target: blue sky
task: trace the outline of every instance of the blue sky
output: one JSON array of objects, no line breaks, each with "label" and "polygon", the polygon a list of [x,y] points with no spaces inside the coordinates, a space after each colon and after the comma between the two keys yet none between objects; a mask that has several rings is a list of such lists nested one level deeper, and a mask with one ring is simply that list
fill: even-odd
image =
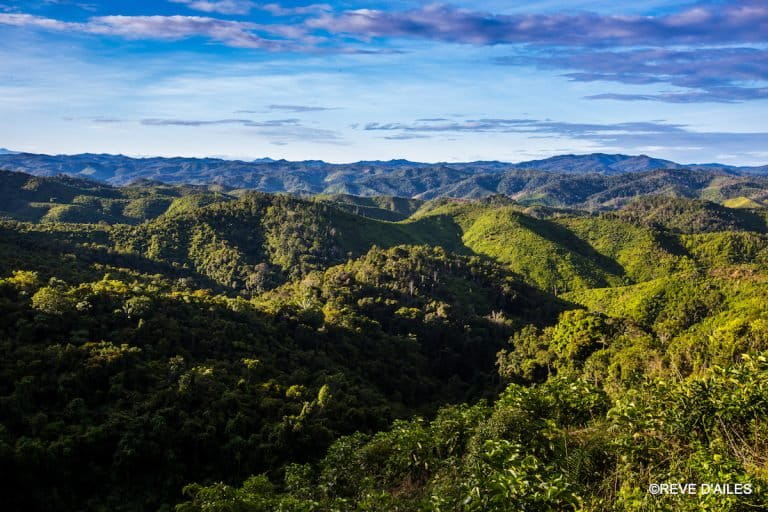
[{"label": "blue sky", "polygon": [[768,8],[766,0],[710,1],[458,0],[452,3],[358,0],[261,2],[246,0],[0,0],[0,147],[40,153],[100,152],[145,155],[251,158],[321,159],[337,162],[398,158],[426,161],[525,160],[565,153],[613,152],[650,154],[683,162],[721,162],[750,165],[768,163]]}]

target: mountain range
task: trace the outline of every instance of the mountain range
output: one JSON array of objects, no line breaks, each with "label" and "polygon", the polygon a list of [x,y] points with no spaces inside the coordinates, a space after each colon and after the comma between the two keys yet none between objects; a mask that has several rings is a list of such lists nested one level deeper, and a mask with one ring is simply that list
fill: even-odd
[{"label": "mountain range", "polygon": [[[425,202],[443,198],[471,200],[503,195],[521,205],[590,210],[606,210],[620,208],[641,196],[657,196],[707,200],[731,207],[756,208],[766,205],[768,200],[768,176],[754,175],[723,168],[680,168],[604,173],[568,173],[527,169],[492,170],[499,163],[485,163],[482,171],[445,166],[411,167],[405,162],[381,162],[342,166],[334,172],[329,171],[328,164],[280,163],[258,165],[235,162],[183,159],[134,160],[123,157],[98,157],[104,162],[97,168],[90,164],[85,174],[68,172],[57,166],[35,167],[32,174],[15,167],[14,172],[0,171],[1,199],[0,214],[21,220],[70,222],[88,218],[91,222],[136,223],[160,215],[173,206],[200,205],[241,196],[248,190],[318,197],[342,204],[347,211],[383,220],[401,220]],[[138,162],[142,167],[137,170],[128,168]],[[121,158],[125,164],[114,163]],[[70,163],[75,157],[66,157]]]},{"label": "mountain range", "polygon": [[145,179],[168,184],[220,185],[233,189],[253,189],[270,193],[283,192],[303,195],[326,194],[348,194],[360,196],[385,195],[425,199],[440,197],[476,198],[496,194],[530,196],[530,191],[554,182],[580,183],[585,179],[603,183],[606,187],[632,180],[632,176],[662,169],[667,170],[705,172],[707,176],[720,176],[724,179],[768,175],[768,167],[740,167],[721,164],[696,164],[686,165],[645,156],[596,154],[584,155],[566,155],[514,164],[495,161],[481,161],[461,163],[423,163],[404,160],[376,161],[336,164],[317,160],[295,161],[260,159],[251,162],[210,158],[133,158],[121,155],[93,154],[67,155],[48,155],[0,152],[0,169],[27,173],[38,176],[54,176],[60,174],[83,177],[121,186]]}]

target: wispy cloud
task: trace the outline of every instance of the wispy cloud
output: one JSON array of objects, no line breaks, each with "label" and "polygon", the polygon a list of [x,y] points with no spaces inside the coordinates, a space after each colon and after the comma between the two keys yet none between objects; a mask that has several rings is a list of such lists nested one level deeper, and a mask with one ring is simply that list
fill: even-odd
[{"label": "wispy cloud", "polygon": [[45,4],[62,5],[70,5],[83,10],[88,11],[96,11],[98,7],[95,3],[86,3],[69,0],[43,0]]},{"label": "wispy cloud", "polygon": [[725,103],[734,103],[743,101],[768,99],[768,88],[716,87],[702,91],[669,93],[647,94],[635,94],[605,93],[587,96],[584,98],[594,100],[639,101],[660,101],[670,103],[702,103],[706,102]]},{"label": "wispy cloud", "polygon": [[287,7],[274,3],[258,6],[259,9],[269,12],[274,16],[289,16],[317,14],[333,10],[329,4],[312,4],[304,6]]},{"label": "wispy cloud", "polygon": [[271,111],[277,111],[297,113],[310,112],[328,111],[333,110],[338,110],[338,108],[332,107],[311,106],[301,105],[293,105],[273,104],[266,107]]},{"label": "wispy cloud", "polygon": [[291,126],[270,128],[266,127],[259,132],[262,135],[273,138],[272,143],[286,143],[290,141],[310,142],[326,144],[345,145],[349,144],[340,133],[334,130],[295,125]]},{"label": "wispy cloud", "polygon": [[215,119],[211,120],[152,118],[140,120],[143,126],[166,127],[205,127],[225,125],[237,125],[251,129],[255,129],[258,134],[265,137],[274,139],[278,142],[286,144],[290,141],[300,141],[333,144],[345,144],[343,137],[335,130],[315,128],[302,125],[298,119],[282,119],[259,121],[247,119]]},{"label": "wispy cloud", "polygon": [[411,133],[402,133],[398,134],[392,135],[387,135],[382,138],[389,140],[405,140],[422,139],[426,139],[431,137],[428,135],[419,134]]},{"label": "wispy cloud", "polygon": [[288,16],[316,14],[332,10],[331,5],[325,4],[313,4],[304,6],[290,7],[286,7],[276,3],[262,4],[249,0],[169,0],[170,2],[185,5],[190,9],[208,13],[214,13],[230,15],[245,15],[256,9],[268,12],[274,16]]},{"label": "wispy cloud", "polygon": [[265,114],[274,112],[295,113],[307,113],[339,110],[339,107],[329,107],[300,105],[294,105],[272,104],[260,110],[238,110],[233,113],[238,114]]},{"label": "wispy cloud", "polygon": [[706,48],[679,50],[658,48],[621,51],[563,51],[499,58],[497,63],[508,65],[532,65],[540,68],[569,70],[565,76],[577,82],[608,81],[635,85],[664,83],[692,90],[680,92],[656,94],[602,94],[589,96],[590,99],[652,100],[681,103],[710,101],[715,102],[731,102],[768,98],[768,88],[755,85],[768,80],[768,50],[760,48],[738,47]]},{"label": "wispy cloud", "polygon": [[266,128],[293,126],[300,126],[299,119],[281,119],[275,120],[257,121],[246,119],[230,119],[208,120],[169,119],[157,118],[149,118],[141,120],[141,124],[148,126],[179,126],[194,127],[218,125],[239,125],[249,127]]},{"label": "wispy cloud", "polygon": [[687,125],[662,122],[632,122],[600,124],[596,123],[577,123],[530,119],[479,119],[460,122],[368,123],[362,128],[367,131],[397,132],[387,138],[440,133],[497,133],[524,134],[532,138],[567,138],[591,142],[606,148],[640,151],[650,148],[678,150],[682,148],[694,150],[710,147],[723,147],[733,151],[752,151],[756,147],[765,147],[768,143],[768,132],[703,132],[691,130]]},{"label": "wispy cloud", "polygon": [[677,133],[686,131],[684,125],[655,122],[631,122],[608,124],[570,123],[547,120],[525,119],[510,119],[486,118],[485,119],[469,120],[458,122],[432,122],[423,120],[410,123],[367,123],[363,129],[367,131],[437,132],[461,132],[484,133],[490,132],[503,133],[556,133],[560,135],[574,135],[608,133]]},{"label": "wispy cloud", "polygon": [[256,6],[255,2],[248,0],[169,0],[170,2],[185,5],[191,9],[209,13],[244,15],[249,13]]},{"label": "wispy cloud", "polygon": [[127,122],[123,119],[111,117],[98,116],[88,117],[75,117],[67,116],[62,118],[62,120],[67,121],[87,121],[98,124],[115,124]]},{"label": "wispy cloud", "polygon": [[324,144],[344,145],[348,143],[338,131],[330,129],[323,129],[304,125],[296,118],[265,120],[261,121],[241,118],[211,119],[148,118],[138,120],[134,119],[112,118],[100,116],[92,116],[90,117],[63,117],[63,121],[85,121],[96,124],[118,124],[122,123],[137,124],[147,127],[164,128],[174,127],[183,128],[204,128],[220,126],[237,126],[245,128],[262,137],[270,139],[270,143],[278,145],[287,145],[292,142],[310,142]]},{"label": "wispy cloud", "polygon": [[[27,14],[1,13],[0,24],[43,29],[65,32],[73,32],[120,37],[130,39],[178,40],[196,37],[203,37],[232,47],[274,50],[296,49],[302,38],[302,32],[278,25],[274,26],[196,16],[103,16],[90,18],[87,22],[69,22]],[[274,35],[280,37],[269,39],[261,36],[258,32]],[[293,37],[291,41],[282,38],[287,36]]]}]

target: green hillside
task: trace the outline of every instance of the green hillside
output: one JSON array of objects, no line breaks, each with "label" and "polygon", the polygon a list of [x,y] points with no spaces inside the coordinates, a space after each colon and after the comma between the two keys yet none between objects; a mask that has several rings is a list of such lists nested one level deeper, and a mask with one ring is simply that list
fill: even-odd
[{"label": "green hillside", "polygon": [[708,201],[697,200],[674,199],[659,197],[648,197],[636,200],[630,203],[618,212],[617,216],[648,225],[657,225],[674,232],[685,233],[693,233],[723,231],[751,231],[766,232],[766,221],[764,217],[753,211],[730,208]]},{"label": "green hillside", "polygon": [[117,251],[136,253],[150,259],[190,268],[230,288],[247,291],[263,291],[288,278],[294,278],[365,253],[373,246],[386,247],[402,244],[419,244],[438,245],[461,252],[455,231],[449,219],[430,219],[401,223],[382,221],[349,213],[331,203],[249,192],[237,201],[219,202],[206,207],[167,215],[136,227],[118,226],[112,230],[112,240]]},{"label": "green hillside", "polygon": [[764,331],[768,318],[764,306],[768,297],[768,276],[764,273],[765,265],[722,267],[705,272],[686,272],[627,287],[591,290],[567,294],[566,298],[593,311],[630,320],[648,331],[657,341],[657,349],[663,347],[663,356],[659,361],[672,370],[684,374],[695,373],[714,365],[725,365],[738,361],[742,353],[758,353],[768,350],[768,341]]},{"label": "green hillside", "polygon": [[167,212],[171,213],[190,207],[202,206],[220,200],[232,199],[224,195],[208,192],[208,187],[170,186],[153,183],[139,183],[133,186],[117,188],[94,181],[66,176],[46,177],[36,177],[21,173],[0,171],[0,218],[35,222],[133,224],[156,218]]},{"label": "green hillside", "polygon": [[649,226],[644,222],[631,222],[620,216],[576,214],[554,210],[548,216],[546,211],[531,211],[515,204],[473,203],[454,203],[434,206],[417,214],[418,219],[446,216],[454,218],[462,233],[462,240],[467,249],[503,263],[533,284],[543,289],[561,293],[569,290],[612,286],[642,281],[671,272],[685,261],[685,252],[674,235]]},{"label": "green hillside", "polygon": [[405,220],[418,210],[424,203],[424,201],[413,199],[390,196],[361,197],[349,195],[337,194],[335,195],[321,195],[315,196],[317,200],[332,202],[336,207],[357,215],[388,221],[396,221]]}]

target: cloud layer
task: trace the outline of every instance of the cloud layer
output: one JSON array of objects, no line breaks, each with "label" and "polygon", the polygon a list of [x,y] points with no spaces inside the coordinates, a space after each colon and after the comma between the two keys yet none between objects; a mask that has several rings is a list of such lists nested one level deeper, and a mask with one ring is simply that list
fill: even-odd
[{"label": "cloud layer", "polygon": [[172,0],[200,11],[225,14],[244,14],[257,7],[277,15],[295,14],[309,17],[294,23],[260,25],[244,22],[192,16],[110,16],[94,17],[84,23],[68,22],[25,14],[0,14],[0,24],[23,26],[121,36],[171,39],[198,36],[241,47],[261,31],[300,39],[312,31],[316,37],[323,35],[354,37],[364,41],[373,38],[415,38],[478,45],[519,44],[591,47],[614,46],[668,46],[673,44],[704,45],[735,43],[768,43],[768,4],[762,0],[731,1],[720,4],[705,3],[674,14],[656,17],[603,15],[592,13],[503,15],[460,9],[448,5],[436,4],[405,11],[390,11],[362,9],[331,13],[326,4],[315,4],[303,7],[286,8],[276,4],[258,5],[246,0]]},{"label": "cloud layer", "polygon": [[560,70],[571,80],[585,82],[610,82],[632,85],[668,84],[680,90],[632,93],[608,91],[587,97],[594,100],[660,101],[673,103],[728,102],[768,99],[768,3],[764,0],[732,0],[721,2],[703,2],[675,13],[655,16],[626,16],[589,13],[520,14],[508,15],[469,10],[442,4],[432,4],[414,9],[394,11],[367,9],[334,11],[330,5],[319,3],[289,8],[275,3],[262,4],[249,0],[168,0],[194,10],[214,15],[245,16],[255,10],[271,14],[276,20],[266,23],[202,16],[95,16],[85,21],[68,21],[15,12],[0,13],[0,24],[62,32],[81,33],[121,38],[174,41],[198,38],[236,48],[289,52],[381,53],[394,50],[377,46],[376,39],[419,39],[437,42],[485,46],[508,45],[517,48],[517,55],[497,60],[501,64]]}]

